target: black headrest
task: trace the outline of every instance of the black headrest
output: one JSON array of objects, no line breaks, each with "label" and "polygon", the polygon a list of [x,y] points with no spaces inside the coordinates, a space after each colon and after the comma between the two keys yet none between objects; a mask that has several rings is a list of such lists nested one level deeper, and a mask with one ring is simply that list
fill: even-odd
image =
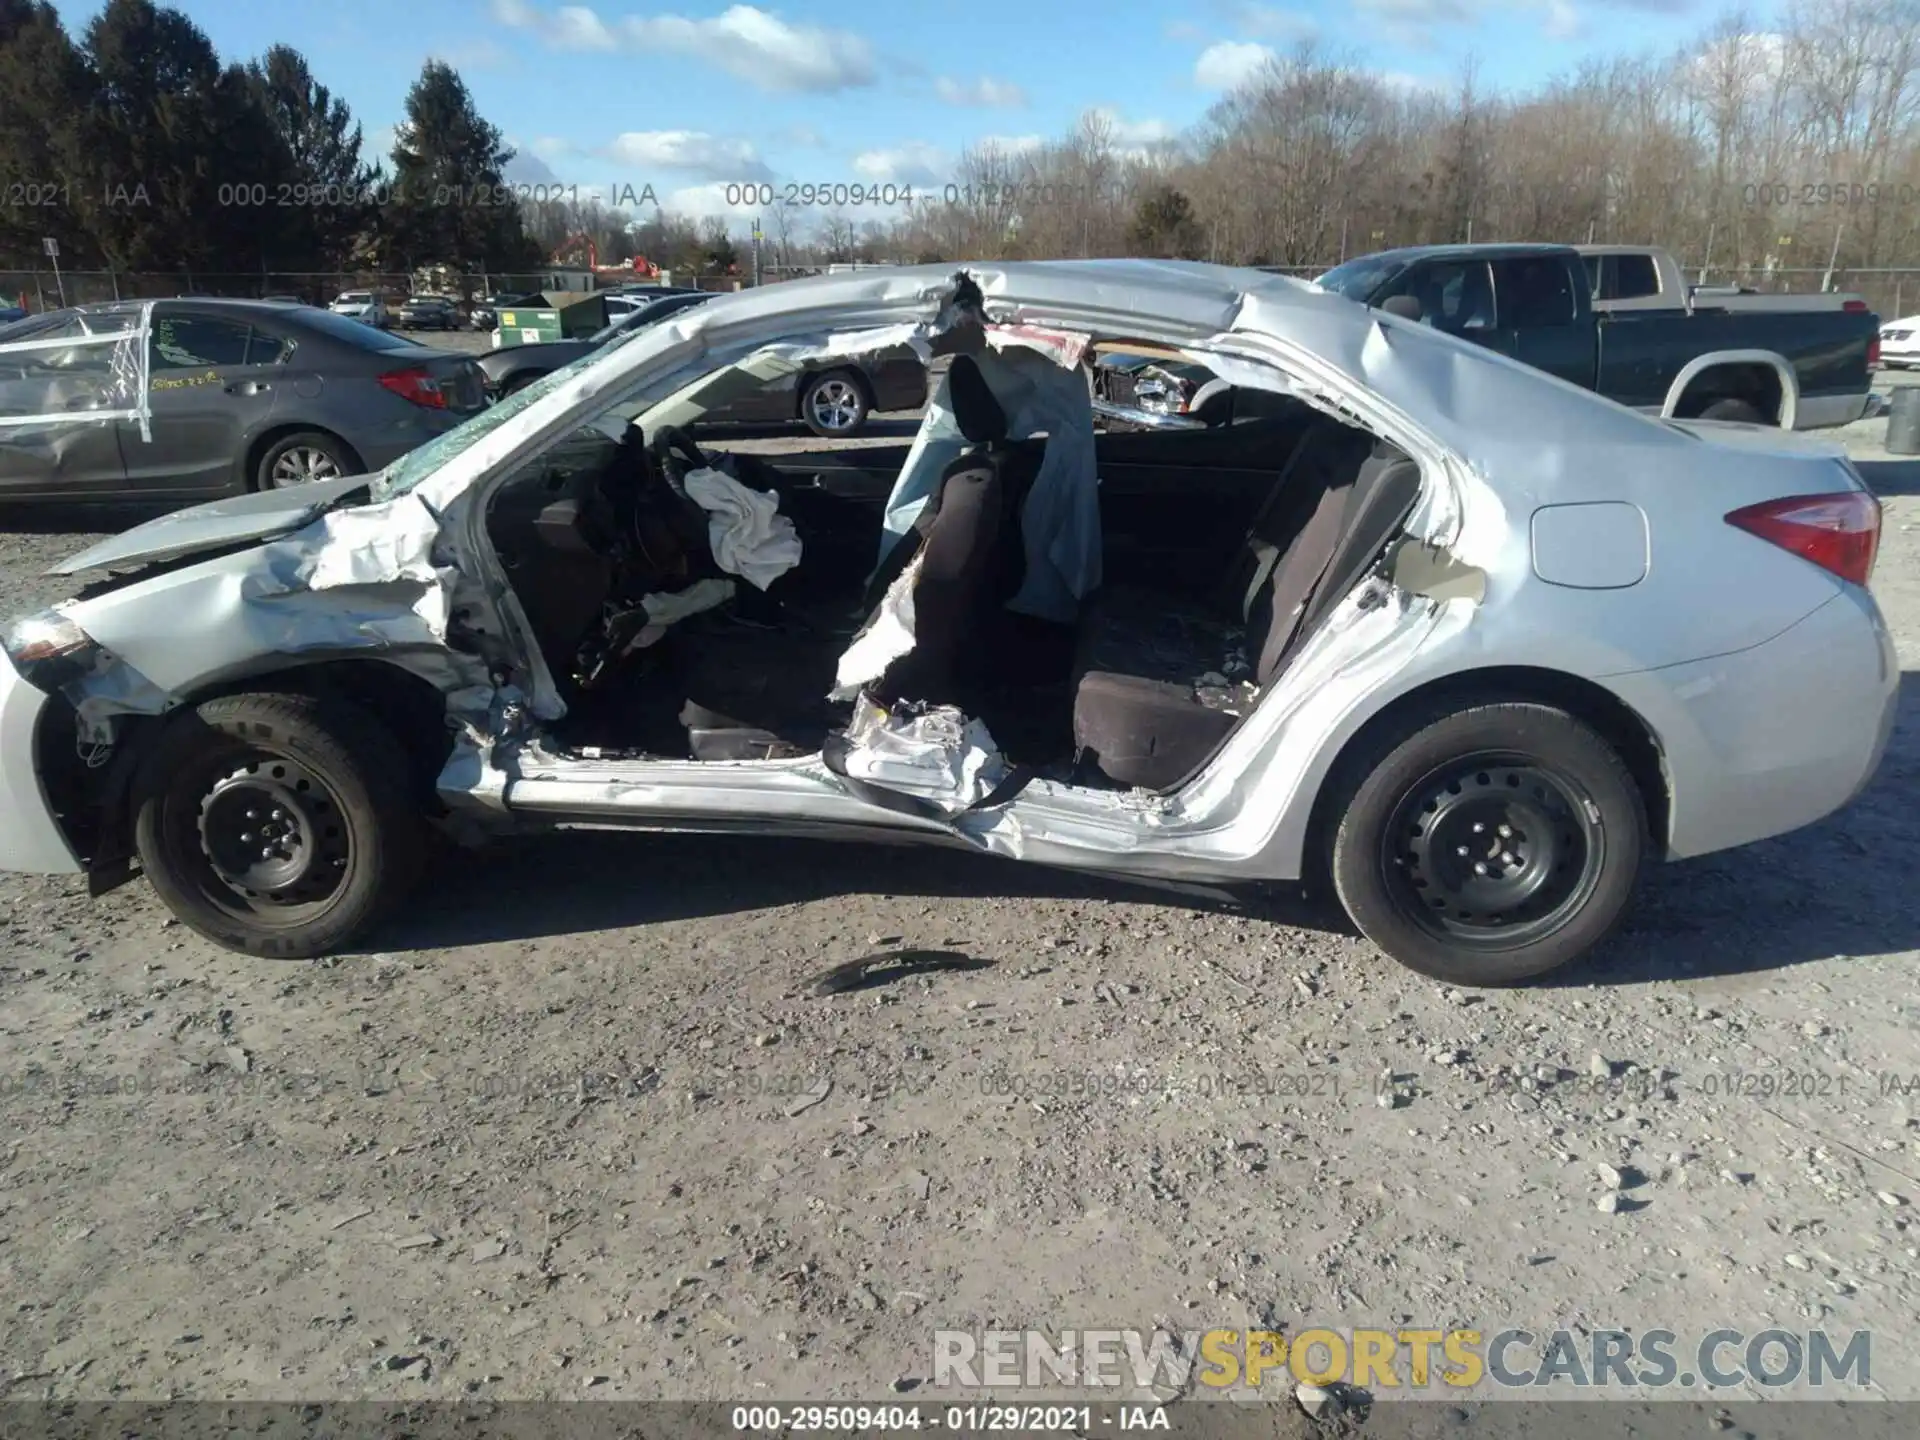
[{"label": "black headrest", "polygon": [[961,355],[954,358],[949,369],[948,380],[950,403],[961,432],[971,444],[985,444],[1004,440],[1007,435],[1007,418],[972,356]]}]

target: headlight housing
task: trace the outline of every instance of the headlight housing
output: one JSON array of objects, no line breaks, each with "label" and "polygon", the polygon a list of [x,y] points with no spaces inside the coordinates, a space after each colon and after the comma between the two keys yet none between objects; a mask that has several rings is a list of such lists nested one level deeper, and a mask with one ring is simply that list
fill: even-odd
[{"label": "headlight housing", "polygon": [[91,669],[98,646],[75,621],[58,610],[48,609],[10,621],[0,635],[0,644],[22,678],[49,693]]}]

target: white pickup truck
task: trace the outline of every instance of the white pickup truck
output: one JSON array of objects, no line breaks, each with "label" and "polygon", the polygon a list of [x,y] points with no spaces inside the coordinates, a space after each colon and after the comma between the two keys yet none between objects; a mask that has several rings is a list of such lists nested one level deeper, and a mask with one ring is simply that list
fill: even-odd
[{"label": "white pickup truck", "polygon": [[1652,246],[1582,245],[1574,247],[1583,258],[1593,290],[1593,310],[1598,314],[1662,310],[1708,310],[1742,312],[1821,311],[1868,312],[1868,303],[1858,295],[1834,292],[1768,294],[1735,285],[1689,285],[1677,260],[1666,250]]}]

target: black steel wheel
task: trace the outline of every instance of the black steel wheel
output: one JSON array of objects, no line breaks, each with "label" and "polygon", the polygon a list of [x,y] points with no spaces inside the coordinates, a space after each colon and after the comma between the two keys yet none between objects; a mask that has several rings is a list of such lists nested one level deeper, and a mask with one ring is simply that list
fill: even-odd
[{"label": "black steel wheel", "polygon": [[1588,725],[1564,711],[1535,703],[1468,703],[1466,707],[1422,710],[1380,734],[1346,773],[1347,796],[1330,855],[1336,890],[1358,928],[1392,957],[1424,974],[1459,984],[1503,984],[1541,974],[1587,954],[1617,926],[1631,898],[1646,847],[1645,806],[1637,785],[1614,748]]},{"label": "black steel wheel", "polygon": [[172,720],[140,771],[134,833],[143,867],[156,890],[179,918],[215,942],[249,953],[293,959],[323,954],[351,942],[403,895],[421,868],[424,830],[405,753],[390,733],[352,705],[300,695],[243,694],[209,701]]},{"label": "black steel wheel", "polygon": [[1380,867],[1391,880],[1400,908],[1437,939],[1471,949],[1496,951],[1516,948],[1553,931],[1590,896],[1605,862],[1606,836],[1590,797],[1571,777],[1518,757],[1496,753],[1469,757],[1437,769],[1409,790],[1381,835]]}]

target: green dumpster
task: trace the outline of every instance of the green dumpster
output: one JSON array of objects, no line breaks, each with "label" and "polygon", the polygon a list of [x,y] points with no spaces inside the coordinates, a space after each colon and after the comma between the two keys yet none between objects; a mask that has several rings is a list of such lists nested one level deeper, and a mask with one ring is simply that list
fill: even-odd
[{"label": "green dumpster", "polygon": [[501,311],[497,319],[501,346],[554,342],[563,338],[562,324],[559,310],[555,308],[515,308]]}]

